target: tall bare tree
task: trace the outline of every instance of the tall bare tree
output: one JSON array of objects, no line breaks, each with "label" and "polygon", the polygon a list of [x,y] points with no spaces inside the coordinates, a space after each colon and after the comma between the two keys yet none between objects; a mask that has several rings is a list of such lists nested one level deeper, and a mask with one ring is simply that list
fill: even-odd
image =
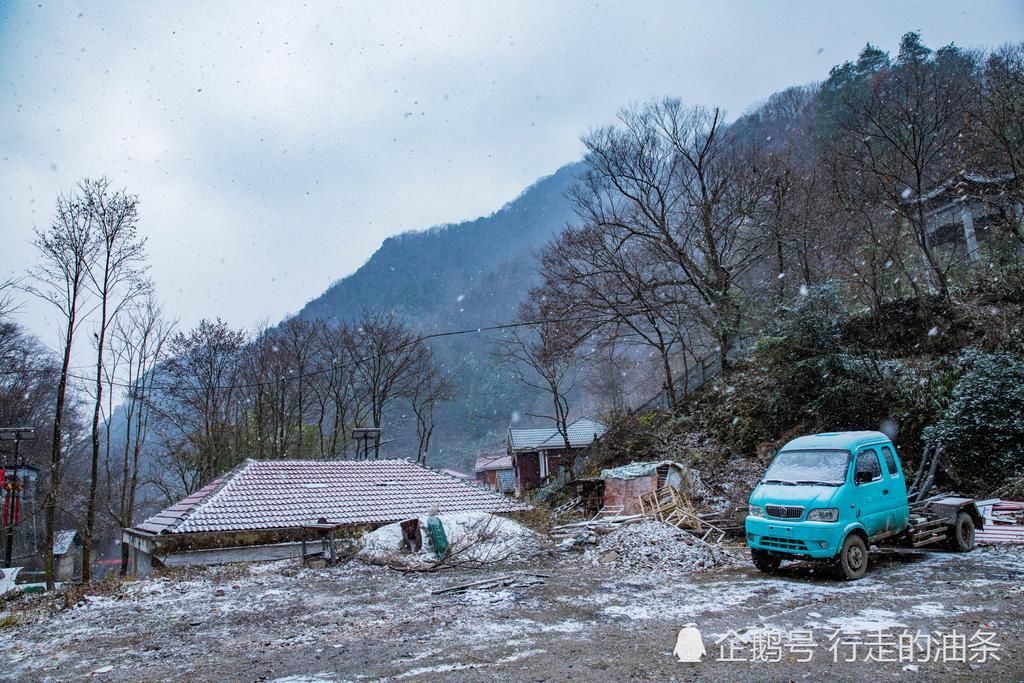
[{"label": "tall bare tree", "polygon": [[1003,47],[990,54],[984,64],[977,97],[969,113],[971,133],[968,139],[968,155],[975,170],[1000,181],[1006,189],[1010,229],[1017,240],[1024,241],[1024,42]]},{"label": "tall bare tree", "polygon": [[753,228],[753,215],[765,196],[763,173],[749,144],[732,138],[726,130],[723,113],[719,109],[685,108],[679,100],[667,99],[621,112],[618,127],[605,127],[585,136],[587,172],[571,193],[579,215],[586,223],[611,228],[619,233],[618,242],[641,242],[647,255],[665,266],[666,271],[656,283],[676,292],[676,304],[691,306],[691,312],[718,341],[722,365],[729,365],[729,355],[738,335],[741,321],[742,276],[759,260],[764,248],[761,232]]},{"label": "tall bare tree", "polygon": [[46,230],[37,230],[34,243],[40,255],[40,263],[29,272],[34,282],[27,290],[52,305],[61,317],[62,360],[58,378],[53,417],[52,442],[49,466],[49,487],[44,502],[46,525],[45,573],[48,589],[54,588],[53,545],[57,508],[61,490],[62,460],[64,449],[64,422],[70,373],[70,367],[76,335],[91,302],[88,290],[89,278],[98,255],[99,247],[96,228],[91,211],[85,200],[86,190],[81,186],[78,193],[58,196],[55,219]]},{"label": "tall bare tree", "polygon": [[101,441],[100,426],[103,401],[105,355],[109,331],[121,312],[135,299],[151,289],[145,274],[145,239],[138,235],[138,197],[123,191],[113,191],[107,178],[95,180],[85,179],[79,186],[82,199],[94,228],[97,241],[97,256],[88,274],[92,290],[98,301],[99,320],[95,334],[96,357],[94,406],[92,420],[90,478],[82,552],[82,579],[90,582],[93,539],[96,516]]}]

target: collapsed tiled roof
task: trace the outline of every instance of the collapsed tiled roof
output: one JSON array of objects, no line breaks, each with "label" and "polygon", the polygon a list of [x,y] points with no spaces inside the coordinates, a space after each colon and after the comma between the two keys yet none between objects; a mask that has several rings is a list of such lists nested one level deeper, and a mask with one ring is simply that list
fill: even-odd
[{"label": "collapsed tiled roof", "polygon": [[[509,429],[509,443],[513,451],[553,449],[564,448],[564,439],[561,433],[555,428],[544,428],[540,429]],[[580,448],[588,446],[605,433],[607,428],[604,424],[587,417],[582,417],[567,426],[567,434],[571,448]]]},{"label": "collapsed tiled roof", "polygon": [[441,512],[473,511],[508,512],[527,510],[528,506],[497,493],[404,460],[346,461],[312,461],[302,460],[264,461],[249,460],[207,486],[138,525],[139,530],[153,534],[256,530],[290,528],[312,523],[323,517],[332,524],[368,524],[393,522],[425,513],[435,504]]}]

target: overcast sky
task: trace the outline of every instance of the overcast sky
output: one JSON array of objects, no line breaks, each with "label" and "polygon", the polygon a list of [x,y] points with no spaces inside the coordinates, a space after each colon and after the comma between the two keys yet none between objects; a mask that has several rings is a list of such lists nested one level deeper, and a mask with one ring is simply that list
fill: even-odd
[{"label": "overcast sky", "polygon": [[[323,3],[57,3],[45,1],[0,3],[0,280],[19,275],[36,259],[31,231],[50,222],[56,194],[85,176],[106,175],[141,198],[141,228],[148,236],[153,279],[167,312],[188,327],[203,317],[222,317],[236,327],[276,321],[360,266],[389,234],[490,214],[536,179],[581,156],[579,136],[589,128],[609,122],[622,104],[672,94],[688,102],[723,106],[732,118],[781,88],[824,78],[831,65],[853,57],[868,40],[894,52],[902,33],[920,29],[927,44],[987,47],[1024,38],[1023,2],[667,2],[408,3],[354,2],[336,7]],[[50,346],[56,345],[55,321],[40,303],[27,302],[18,316]]]}]

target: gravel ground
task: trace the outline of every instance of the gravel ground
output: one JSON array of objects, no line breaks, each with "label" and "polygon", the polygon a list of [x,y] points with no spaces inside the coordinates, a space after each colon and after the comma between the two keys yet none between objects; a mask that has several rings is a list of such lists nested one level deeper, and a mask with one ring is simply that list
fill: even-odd
[{"label": "gravel ground", "polygon": [[[811,564],[784,565],[779,576],[765,577],[746,564],[697,573],[665,572],[639,574],[592,563],[578,556],[554,553],[526,564],[456,572],[408,575],[356,562],[334,568],[298,570],[292,562],[218,568],[125,584],[107,595],[88,596],[71,608],[53,612],[53,598],[23,598],[4,607],[19,623],[0,630],[1,676],[8,680],[79,680],[90,676],[109,681],[372,681],[376,680],[457,681],[883,680],[887,679],[1019,681],[1024,677],[1024,547],[979,550],[967,555],[888,550],[876,554],[867,578],[850,584],[821,576]],[[909,662],[864,661],[872,653],[888,659],[887,653],[862,645],[853,662],[834,662],[829,644],[840,643],[839,659],[848,658],[855,634],[882,633],[879,649],[901,632],[955,631],[968,637],[980,630],[994,632],[999,660],[960,662],[954,649],[945,661]],[[693,622],[702,633],[708,652],[701,663],[678,663],[671,654],[679,628]],[[432,597],[431,590],[511,574],[524,576],[517,585]],[[788,643],[794,631],[808,633],[818,645],[808,661]],[[721,661],[723,635],[733,644],[733,661]],[[541,584],[527,574],[550,574]]]}]

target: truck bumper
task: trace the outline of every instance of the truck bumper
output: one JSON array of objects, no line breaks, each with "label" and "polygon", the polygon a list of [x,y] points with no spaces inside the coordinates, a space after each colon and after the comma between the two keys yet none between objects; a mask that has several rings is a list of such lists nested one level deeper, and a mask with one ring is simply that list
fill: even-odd
[{"label": "truck bumper", "polygon": [[765,518],[747,516],[745,526],[748,547],[785,554],[821,559],[831,558],[838,554],[844,539],[843,528],[839,523],[817,522],[787,522]]}]

